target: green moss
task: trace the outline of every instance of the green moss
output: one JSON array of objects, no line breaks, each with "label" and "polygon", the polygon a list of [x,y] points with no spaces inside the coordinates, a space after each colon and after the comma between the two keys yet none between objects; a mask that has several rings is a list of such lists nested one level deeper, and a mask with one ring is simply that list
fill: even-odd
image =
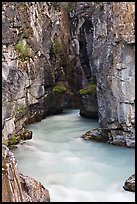
[{"label": "green moss", "polygon": [[15,114],[18,114],[26,112],[27,108],[24,106],[23,106],[19,105],[21,106],[16,106],[14,112],[15,110]]},{"label": "green moss", "polygon": [[53,39],[52,45],[50,51],[51,55],[57,56],[55,55],[60,54],[58,53],[63,51],[63,46],[61,40],[62,39],[60,39],[55,35]]},{"label": "green moss", "polygon": [[8,139],[8,140],[3,139],[2,141],[2,145],[3,144],[9,147],[10,148],[19,143],[21,139],[18,135],[11,135]]},{"label": "green moss", "polygon": [[23,61],[27,60],[33,56],[32,53],[32,49],[28,47],[27,43],[26,45],[24,38],[23,40],[23,36],[22,38],[21,36],[18,42],[15,46],[15,47],[18,51],[20,55],[21,60]]},{"label": "green moss", "polygon": [[84,88],[79,90],[79,94],[82,95],[91,94],[96,92],[96,84],[92,82],[88,83],[88,85]]},{"label": "green moss", "polygon": [[76,3],[77,2],[63,2],[62,5],[66,10],[70,12],[71,11],[74,9],[75,9]]},{"label": "green moss", "polygon": [[9,139],[8,142],[8,146],[18,144],[20,142],[20,138],[15,136],[16,135],[12,135]]},{"label": "green moss", "polygon": [[58,83],[58,85],[57,83],[53,89],[54,92],[57,93],[62,94],[60,93],[65,93],[67,89],[66,88],[64,84]]},{"label": "green moss", "polygon": [[74,2],[67,2],[67,7],[66,7],[68,11],[70,11],[74,9],[75,9],[76,3]]},{"label": "green moss", "polygon": [[4,139],[2,140],[2,144],[3,144],[7,146],[8,144],[8,140]]}]

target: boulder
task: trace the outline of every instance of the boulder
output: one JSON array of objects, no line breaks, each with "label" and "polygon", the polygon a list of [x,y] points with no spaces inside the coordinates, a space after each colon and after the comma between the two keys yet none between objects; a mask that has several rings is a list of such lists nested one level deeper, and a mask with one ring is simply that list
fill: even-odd
[{"label": "boulder", "polygon": [[33,178],[20,174],[18,170],[17,165],[15,158],[13,154],[7,147],[8,146],[3,145],[2,148],[2,202],[50,202],[50,198],[48,190],[39,182],[37,181]]},{"label": "boulder", "polygon": [[125,182],[123,188],[128,191],[132,191],[135,192],[135,174],[131,175]]}]

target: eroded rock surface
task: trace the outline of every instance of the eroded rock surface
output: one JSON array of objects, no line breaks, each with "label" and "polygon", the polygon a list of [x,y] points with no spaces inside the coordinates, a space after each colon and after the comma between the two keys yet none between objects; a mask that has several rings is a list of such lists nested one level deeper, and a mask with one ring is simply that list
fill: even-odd
[{"label": "eroded rock surface", "polygon": [[75,65],[75,54],[71,45],[70,36],[70,31],[67,11],[62,7],[56,3],[52,2],[3,2],[2,9],[2,68],[2,113],[3,137],[4,141],[7,140],[14,135],[24,133],[25,124],[39,121],[44,118],[49,114],[54,114],[61,113],[64,107],[71,106],[77,106],[77,100],[70,88],[66,77],[65,68],[71,70]]},{"label": "eroded rock surface", "polygon": [[135,192],[135,174],[131,175],[125,182],[123,188],[128,191],[132,191]]},{"label": "eroded rock surface", "polygon": [[[77,38],[80,45],[85,48],[86,54],[91,72],[96,81],[97,100],[98,108],[98,115],[100,128],[108,129],[110,141],[112,143],[120,145],[120,144],[132,147],[136,146],[135,145],[135,72],[135,6],[134,2],[78,2],[75,13],[71,16],[74,27],[74,34]],[[89,99],[91,102],[91,99],[87,97],[85,101],[89,104]],[[91,110],[92,105],[87,105],[87,109]],[[81,37],[83,34],[85,41],[81,41]],[[82,54],[80,54],[80,63],[83,58],[81,58]]]},{"label": "eroded rock surface", "polygon": [[4,145],[2,147],[2,202],[50,202],[50,198],[48,190],[39,182],[34,179],[30,177],[25,176],[19,173],[15,159],[15,158],[12,152]]},{"label": "eroded rock surface", "polygon": [[12,139],[11,143],[18,141],[18,136],[25,134],[25,124],[38,121],[50,114],[62,113],[64,107],[80,107],[80,115],[87,117],[99,117],[100,129],[87,132],[84,139],[94,139],[118,145],[133,147],[135,146],[135,49],[135,2],[77,2],[70,5],[71,2],[3,2],[2,5],[2,137],[3,143]]}]

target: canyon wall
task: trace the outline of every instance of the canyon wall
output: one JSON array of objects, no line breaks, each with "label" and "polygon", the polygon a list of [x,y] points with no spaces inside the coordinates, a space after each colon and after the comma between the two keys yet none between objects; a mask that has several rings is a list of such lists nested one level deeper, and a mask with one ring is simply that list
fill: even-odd
[{"label": "canyon wall", "polygon": [[[100,127],[101,129],[89,132],[85,136],[86,140],[92,138],[99,140],[101,135],[105,135],[105,141],[115,144],[131,147],[135,147],[135,131],[134,133],[135,125],[135,6],[134,2],[78,2],[76,8],[75,12],[71,14],[71,19],[73,27],[72,30],[79,43],[79,47],[85,47],[86,53],[85,60],[88,59],[88,63],[91,71],[96,80],[97,101],[98,107],[98,115]],[[87,96],[87,105],[87,107],[90,99]],[[80,61],[83,60],[81,53],[80,55]],[[91,109],[91,105],[89,109]]]},{"label": "canyon wall", "polygon": [[12,152],[4,145],[2,147],[2,202],[50,202],[50,198],[48,190],[44,188],[44,187],[41,183],[30,177],[20,174],[18,170],[16,161],[14,156]]},{"label": "canyon wall", "polygon": [[61,113],[65,107],[75,107],[80,108],[80,114],[85,117],[93,117],[99,119],[100,128],[96,130],[90,131],[84,135],[84,139],[93,139],[108,142],[113,144],[131,147],[135,147],[135,136],[134,132],[135,120],[135,41],[135,6],[134,2],[34,2],[3,2],[2,5],[2,137],[3,143],[9,146],[17,143],[24,139],[32,138],[32,133],[25,129],[26,124],[38,121],[50,114],[54,114]]},{"label": "canyon wall", "polygon": [[135,114],[135,50],[134,46],[135,42],[134,19],[135,18],[134,3],[108,2],[79,2],[75,3],[71,2],[66,3],[56,2],[44,2],[38,3],[32,2],[8,3],[3,3],[2,12],[3,16],[2,23],[2,67],[2,114],[3,138],[6,140],[14,134],[22,131],[24,134],[24,124],[31,123],[46,117],[47,114],[54,114],[62,112],[63,108],[71,106],[80,107],[80,114],[86,117],[98,117],[100,128],[108,130],[108,138],[112,143],[130,146],[134,146],[135,141],[134,136]]},{"label": "canyon wall", "polygon": [[[48,2],[3,2],[2,5],[2,143],[11,148],[22,140],[32,138],[32,132],[25,129],[26,124],[38,121],[50,114],[62,113],[64,107],[78,106],[77,97],[75,97],[68,84],[64,70],[69,67],[70,72],[75,65],[75,51],[71,48],[69,30],[69,24],[65,24],[68,19],[68,13],[56,3]],[[5,149],[3,159],[3,169],[2,180],[3,184],[2,189],[2,198],[3,202],[49,202],[49,195],[47,190],[37,181],[29,177],[23,175],[18,172],[12,153]],[[12,155],[9,157],[6,155],[8,154]]]},{"label": "canyon wall", "polygon": [[67,76],[64,70],[68,69],[71,73],[75,66],[75,51],[71,45],[68,17],[68,13],[64,8],[53,2],[43,2],[39,3],[33,2],[5,2],[2,7],[2,84],[2,110],[3,142],[7,145],[10,138],[12,144],[12,140],[20,140],[19,135],[26,135],[25,124],[26,124],[41,120],[41,119],[46,117],[46,115],[51,114],[61,113],[64,107],[78,106],[78,101],[77,96],[74,95],[67,81]]}]

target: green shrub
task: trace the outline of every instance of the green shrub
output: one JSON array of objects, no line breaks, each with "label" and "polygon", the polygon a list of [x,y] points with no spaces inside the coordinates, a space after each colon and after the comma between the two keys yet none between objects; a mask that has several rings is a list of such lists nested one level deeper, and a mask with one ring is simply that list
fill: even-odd
[{"label": "green shrub", "polygon": [[61,94],[61,93],[65,93],[67,89],[66,88],[64,84],[59,83],[58,85],[57,83],[53,89],[54,92]]},{"label": "green shrub", "polygon": [[26,45],[24,38],[23,40],[23,37],[21,37],[18,42],[15,46],[15,47],[18,51],[20,55],[21,60],[23,61],[27,60],[32,57],[32,49],[28,47],[27,43]]},{"label": "green shrub", "polygon": [[91,94],[96,92],[96,84],[92,82],[88,83],[88,85],[84,88],[79,90],[79,94],[82,95]]}]

